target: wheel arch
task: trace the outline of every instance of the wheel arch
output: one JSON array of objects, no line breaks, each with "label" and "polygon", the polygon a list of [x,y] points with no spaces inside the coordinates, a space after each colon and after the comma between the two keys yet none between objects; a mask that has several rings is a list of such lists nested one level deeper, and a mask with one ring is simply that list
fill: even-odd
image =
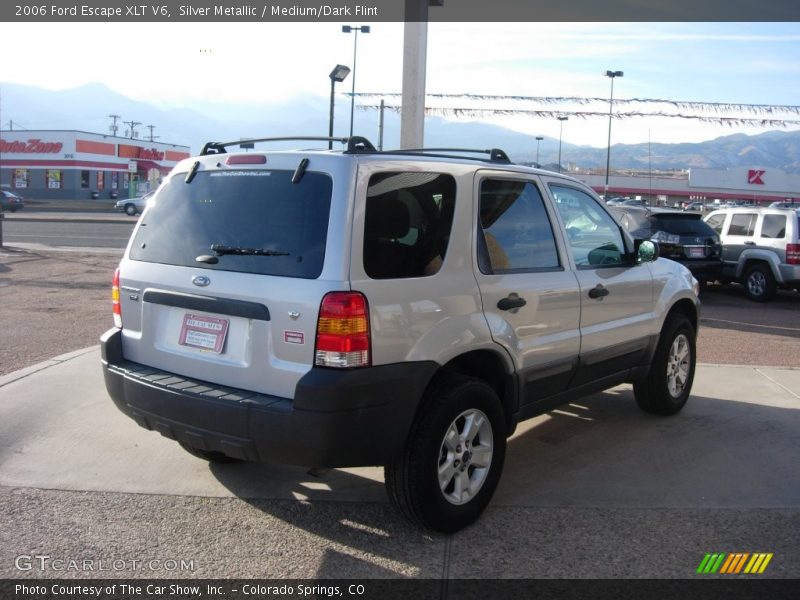
[{"label": "wheel arch", "polygon": [[516,376],[513,371],[508,369],[508,363],[499,352],[486,349],[480,349],[465,353],[453,358],[440,368],[443,372],[481,379],[493,389],[499,398],[506,420],[508,435],[510,436],[516,424],[515,416],[518,411],[518,397],[516,381]]},{"label": "wheel arch", "polygon": [[675,303],[668,312],[664,321],[664,325],[673,315],[681,315],[686,317],[691,324],[696,334],[698,330],[699,317],[696,305],[691,301],[684,298]]}]

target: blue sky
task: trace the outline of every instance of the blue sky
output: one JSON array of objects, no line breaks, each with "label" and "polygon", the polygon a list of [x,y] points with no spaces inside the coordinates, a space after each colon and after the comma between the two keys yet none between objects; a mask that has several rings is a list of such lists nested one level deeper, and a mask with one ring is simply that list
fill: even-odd
[{"label": "blue sky", "polygon": [[[477,24],[434,23],[429,25],[427,91],[443,93],[506,94],[534,96],[608,96],[610,80],[601,74],[608,69],[625,71],[625,76],[615,81],[615,98],[659,98],[712,102],[800,105],[800,23],[555,23]],[[329,91],[328,73],[336,62],[352,66],[353,36],[341,33],[341,24],[257,23],[191,24],[181,23],[122,23],[90,24],[20,23],[3,31],[6,48],[27,48],[13,59],[0,61],[0,81],[60,89],[96,81],[130,97],[166,107],[186,106],[202,110],[205,100],[234,104],[284,102],[302,93],[326,97]],[[403,25],[398,23],[371,23],[372,33],[358,35],[357,92],[399,92],[401,88]],[[738,132],[757,134],[770,128],[712,126],[680,119],[642,118],[614,122],[613,143],[698,141]],[[564,141],[601,147],[605,145],[608,120],[600,118],[572,119],[564,124]],[[492,117],[494,123],[536,135],[558,136],[558,122],[554,118]],[[487,102],[480,105],[489,108],[522,107],[519,103]],[[437,100],[440,106],[461,106],[463,100]],[[31,50],[30,38],[51,40]],[[339,92],[349,91],[350,79],[338,87]],[[799,115],[777,115],[800,121]],[[607,103],[592,110],[608,111]]]}]

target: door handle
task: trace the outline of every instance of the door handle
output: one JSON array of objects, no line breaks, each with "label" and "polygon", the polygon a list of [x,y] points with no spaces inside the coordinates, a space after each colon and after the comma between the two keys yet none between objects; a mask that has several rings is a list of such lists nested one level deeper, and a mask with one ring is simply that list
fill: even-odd
[{"label": "door handle", "polygon": [[509,294],[509,296],[498,301],[497,305],[498,309],[503,310],[510,310],[522,307],[526,305],[526,300],[515,293]]},{"label": "door handle", "polygon": [[610,294],[609,290],[605,288],[602,284],[598,284],[596,287],[591,289],[588,293],[589,297],[593,299],[601,299]]},{"label": "door handle", "polygon": [[744,245],[754,246],[757,244],[753,241],[746,241],[745,240]]}]

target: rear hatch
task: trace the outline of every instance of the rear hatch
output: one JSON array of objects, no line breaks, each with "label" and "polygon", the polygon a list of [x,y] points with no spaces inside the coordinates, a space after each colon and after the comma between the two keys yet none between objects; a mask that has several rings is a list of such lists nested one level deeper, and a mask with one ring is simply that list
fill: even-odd
[{"label": "rear hatch", "polygon": [[[167,180],[148,207],[135,230],[120,269],[120,291],[124,358],[182,376],[291,399],[297,382],[313,365],[316,324],[321,300],[328,291],[346,288],[340,271],[325,267],[329,230],[345,236],[343,216],[347,194],[334,192],[334,179],[338,179],[338,187],[350,185],[346,177],[335,177],[329,172],[308,170],[293,184],[302,156],[269,156],[269,166],[252,153],[245,161],[209,157],[192,164],[196,173],[175,173]],[[340,197],[338,217],[331,218],[334,195]]]},{"label": "rear hatch", "polygon": [[713,230],[702,220],[698,214],[686,213],[666,213],[662,214],[653,214],[649,217],[654,239],[659,242],[660,252],[662,256],[683,261],[694,261],[721,260],[721,246],[719,238]]}]

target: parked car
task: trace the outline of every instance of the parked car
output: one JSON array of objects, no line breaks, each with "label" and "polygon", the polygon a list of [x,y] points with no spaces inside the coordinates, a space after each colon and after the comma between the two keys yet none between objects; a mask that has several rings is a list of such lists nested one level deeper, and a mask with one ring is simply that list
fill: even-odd
[{"label": "parked car", "polygon": [[12,192],[4,190],[0,190],[0,211],[6,211],[15,212],[24,208],[24,199],[20,196]]},{"label": "parked car", "polygon": [[155,193],[154,191],[150,191],[141,196],[119,200],[114,204],[114,208],[123,211],[130,216],[134,216],[143,212],[147,205],[148,201],[152,198]]},{"label": "parked car", "polygon": [[720,235],[723,247],[723,277],[725,281],[737,281],[742,283],[749,298],[755,301],[768,301],[774,296],[778,287],[800,289],[800,211],[784,208],[744,207],[717,210],[705,217],[705,222]]},{"label": "parked car", "polygon": [[772,202],[769,206],[769,208],[786,208],[800,210],[800,202],[785,202],[778,201]]},{"label": "parked car", "polygon": [[683,209],[685,211],[698,211],[702,212],[704,209],[704,203],[697,201],[691,202],[685,205]]},{"label": "parked car", "polygon": [[621,206],[640,206],[644,207],[648,205],[645,200],[639,199],[626,199],[621,202]]},{"label": "parked car", "polygon": [[656,208],[651,209],[632,206],[617,206],[611,208],[611,212],[615,215],[626,230],[635,238],[649,239],[658,242],[660,255],[680,263],[687,267],[698,281],[704,283],[717,280],[722,274],[722,250],[720,238],[701,218],[700,213]]},{"label": "parked car", "polygon": [[101,338],[105,387],[118,408],[141,426],[173,439],[191,454],[210,461],[250,460],[325,468],[383,465],[389,499],[413,524],[450,533],[476,520],[491,499],[501,475],[508,439],[519,422],[582,396],[629,381],[642,411],[662,415],[677,414],[689,397],[695,370],[698,311],[697,282],[683,265],[656,257],[657,246],[649,241],[634,242],[591,189],[570,176],[513,165],[504,152],[493,148],[485,157],[467,157],[448,151],[378,151],[365,138],[349,138],[344,151],[327,151],[329,138],[318,138],[319,150],[225,152],[243,141],[206,144],[201,155],[176,165],[135,227],[112,284],[114,327]]}]

